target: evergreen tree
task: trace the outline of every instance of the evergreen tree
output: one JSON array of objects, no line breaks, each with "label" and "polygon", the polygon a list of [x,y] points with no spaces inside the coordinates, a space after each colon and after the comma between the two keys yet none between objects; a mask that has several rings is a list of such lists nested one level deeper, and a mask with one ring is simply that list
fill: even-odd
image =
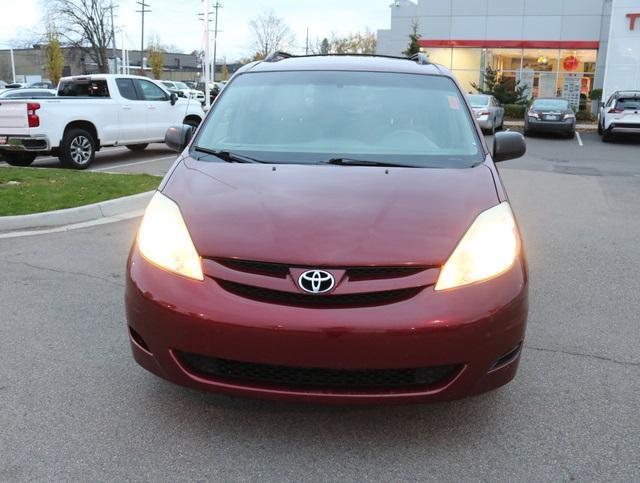
[{"label": "evergreen tree", "polygon": [[402,53],[408,57],[411,57],[416,54],[420,52],[420,48],[419,41],[422,36],[418,33],[419,25],[418,20],[414,20],[412,24],[412,32],[409,36],[410,41],[407,48],[407,49]]}]

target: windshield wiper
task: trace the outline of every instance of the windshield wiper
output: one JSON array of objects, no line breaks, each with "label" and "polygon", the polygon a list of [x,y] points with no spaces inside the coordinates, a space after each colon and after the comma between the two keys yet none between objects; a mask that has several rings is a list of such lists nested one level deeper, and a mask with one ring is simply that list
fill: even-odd
[{"label": "windshield wiper", "polygon": [[253,158],[228,151],[222,150],[213,150],[206,148],[197,146],[193,147],[194,151],[210,155],[217,157],[222,160],[231,163],[264,163],[264,162]]},{"label": "windshield wiper", "polygon": [[343,165],[346,166],[365,166],[388,167],[402,167],[417,168],[417,166],[404,164],[385,162],[387,161],[380,161],[362,160],[343,157],[336,158],[332,158],[326,161],[320,162],[319,164]]}]

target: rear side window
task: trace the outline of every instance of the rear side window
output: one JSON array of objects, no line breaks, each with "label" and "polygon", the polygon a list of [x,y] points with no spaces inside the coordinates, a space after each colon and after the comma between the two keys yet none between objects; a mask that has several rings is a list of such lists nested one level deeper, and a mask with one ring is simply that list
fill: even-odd
[{"label": "rear side window", "polygon": [[58,93],[59,96],[70,97],[89,97],[108,98],[110,96],[106,80],[73,80],[69,81],[60,82]]},{"label": "rear side window", "polygon": [[616,104],[616,109],[629,110],[640,110],[640,98],[620,98]]},{"label": "rear side window", "polygon": [[149,81],[141,80],[137,80],[139,86],[144,96],[145,100],[154,101],[164,101],[168,99],[166,93],[160,87],[153,83]]},{"label": "rear side window", "polygon": [[127,99],[134,100],[138,100],[137,92],[136,92],[134,84],[132,79],[121,78],[116,80],[116,84],[118,88],[119,92],[121,96]]}]

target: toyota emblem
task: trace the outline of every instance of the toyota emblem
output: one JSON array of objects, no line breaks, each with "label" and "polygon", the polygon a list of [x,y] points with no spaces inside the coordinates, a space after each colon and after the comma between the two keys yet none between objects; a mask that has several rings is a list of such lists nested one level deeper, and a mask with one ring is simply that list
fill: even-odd
[{"label": "toyota emblem", "polygon": [[314,294],[321,294],[326,293],[332,290],[335,284],[335,279],[329,272],[321,270],[309,270],[301,274],[298,279],[298,285],[303,291]]}]

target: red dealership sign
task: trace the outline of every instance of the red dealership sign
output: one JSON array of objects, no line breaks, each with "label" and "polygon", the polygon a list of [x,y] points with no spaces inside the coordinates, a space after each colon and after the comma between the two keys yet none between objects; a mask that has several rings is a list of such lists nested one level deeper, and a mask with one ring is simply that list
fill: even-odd
[{"label": "red dealership sign", "polygon": [[640,19],[640,13],[629,13],[625,16],[629,19],[630,29],[631,31],[635,30],[636,22],[636,20]]}]

